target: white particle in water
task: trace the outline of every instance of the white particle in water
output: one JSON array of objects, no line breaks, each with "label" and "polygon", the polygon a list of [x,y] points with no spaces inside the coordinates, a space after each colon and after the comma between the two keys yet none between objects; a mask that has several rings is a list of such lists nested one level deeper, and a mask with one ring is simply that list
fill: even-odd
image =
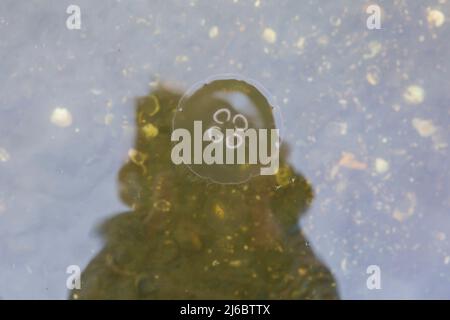
[{"label": "white particle in water", "polygon": [[385,160],[382,158],[376,158],[375,163],[375,169],[377,173],[381,174],[387,172],[389,169],[389,163]]},{"label": "white particle in water", "polygon": [[72,123],[72,116],[69,110],[65,108],[60,107],[56,107],[53,111],[51,115],[50,120],[54,125],[61,127],[67,127],[71,125]]},{"label": "white particle in water", "polygon": [[437,129],[431,120],[422,119],[418,118],[413,118],[412,120],[412,124],[413,126],[419,134],[420,136],[425,137],[429,137],[436,133]]},{"label": "white particle in water", "polygon": [[433,10],[428,9],[427,18],[427,20],[430,26],[435,27],[440,27],[444,24],[445,20],[445,16],[441,11],[436,9],[431,9]]},{"label": "white particle in water", "polygon": [[277,35],[275,31],[273,29],[269,28],[265,28],[262,35],[263,39],[268,43],[272,44],[276,42]]},{"label": "white particle in water", "polygon": [[412,104],[419,104],[423,102],[425,97],[425,90],[421,87],[417,85],[412,85],[408,87],[407,87],[405,91],[404,92],[403,97],[407,103]]},{"label": "white particle in water", "polygon": [[10,156],[6,149],[2,148],[0,148],[0,162],[7,162],[10,158]]},{"label": "white particle in water", "polygon": [[212,39],[216,38],[218,36],[219,32],[219,28],[217,26],[213,26],[209,31],[209,37]]}]

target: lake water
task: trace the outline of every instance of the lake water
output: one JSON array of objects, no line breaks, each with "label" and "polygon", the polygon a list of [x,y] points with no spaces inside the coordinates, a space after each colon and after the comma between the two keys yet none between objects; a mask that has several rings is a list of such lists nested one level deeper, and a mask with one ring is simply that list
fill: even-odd
[{"label": "lake water", "polygon": [[[450,1],[266,1],[262,0],[186,1],[29,1],[1,1],[0,6],[0,212],[0,299],[68,299],[67,268],[74,265],[83,270],[79,295],[87,297],[181,297],[228,297],[241,286],[237,298],[274,298],[409,299],[450,298],[450,168],[449,156],[450,121],[450,24]],[[257,82],[282,115],[281,172],[273,177],[256,177],[242,184],[225,185],[205,180],[185,168],[176,167],[167,159],[170,149],[171,114],[186,91],[202,81],[229,73]],[[381,6],[381,29],[368,29],[366,8],[372,3]],[[66,25],[70,4],[76,4],[81,11],[81,29],[70,30]],[[371,288],[368,270],[379,274],[380,288]],[[293,283],[285,290],[274,285],[280,278],[288,283]],[[229,252],[228,243],[236,248]]]}]

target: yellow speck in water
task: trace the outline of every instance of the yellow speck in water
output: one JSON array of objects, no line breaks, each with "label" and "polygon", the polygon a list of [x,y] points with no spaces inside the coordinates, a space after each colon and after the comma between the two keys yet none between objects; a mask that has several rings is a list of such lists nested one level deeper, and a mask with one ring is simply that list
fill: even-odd
[{"label": "yellow speck in water", "polygon": [[366,77],[367,80],[369,84],[374,85],[378,84],[378,77],[372,73],[368,73]]},{"label": "yellow speck in water", "polygon": [[307,269],[305,268],[298,268],[298,269],[297,271],[300,276],[305,276],[307,273]]},{"label": "yellow speck in water", "polygon": [[214,267],[219,265],[221,263],[217,260],[215,260],[212,262],[212,266]]},{"label": "yellow speck in water", "polygon": [[328,36],[327,35],[324,35],[320,36],[317,40],[317,44],[324,47],[328,45],[330,40]]},{"label": "yellow speck in water", "polygon": [[189,61],[189,57],[185,55],[178,55],[180,56],[176,56],[175,61],[177,63],[184,63],[188,61]]},{"label": "yellow speck in water", "polygon": [[408,87],[407,87],[405,91],[404,92],[403,97],[406,102],[410,104],[419,104],[423,102],[425,97],[425,92],[423,88],[417,85],[412,85]]},{"label": "yellow speck in water", "polygon": [[378,55],[381,51],[382,47],[382,45],[380,42],[376,41],[371,41],[368,45],[368,52],[365,54],[363,56],[364,59],[369,59],[373,58]]},{"label": "yellow speck in water", "polygon": [[297,41],[295,45],[297,48],[302,50],[303,48],[304,50],[305,44],[305,39],[304,37],[300,37]]},{"label": "yellow speck in water", "polygon": [[393,218],[398,221],[401,222],[405,219],[405,214],[397,209],[395,209],[393,214]]},{"label": "yellow speck in water", "polygon": [[336,27],[340,26],[342,22],[342,21],[339,17],[333,16],[329,19],[330,24]]},{"label": "yellow speck in water", "polygon": [[220,219],[224,219],[225,215],[225,211],[221,205],[219,204],[215,204],[213,210],[214,214]]},{"label": "yellow speck in water", "polygon": [[437,129],[431,120],[427,120],[418,118],[413,118],[412,120],[412,124],[413,126],[419,134],[420,136],[425,137],[429,137],[436,133]]},{"label": "yellow speck in water", "polygon": [[104,121],[105,125],[110,125],[112,122],[114,118],[114,115],[110,113],[107,113],[105,116]]},{"label": "yellow speck in water", "polygon": [[219,28],[216,26],[214,26],[210,28],[209,33],[209,37],[212,39],[216,38],[219,34]]},{"label": "yellow speck in water", "polygon": [[154,208],[158,210],[163,212],[167,212],[171,210],[171,203],[168,201],[164,199],[159,199],[161,200],[156,201],[153,205]]},{"label": "yellow speck in water", "polygon": [[382,174],[388,171],[389,169],[389,163],[385,160],[382,158],[376,158],[375,163],[375,169],[377,173]]},{"label": "yellow speck in water", "polygon": [[251,166],[251,165],[247,163],[245,164],[240,164],[238,168],[240,171],[244,172],[250,168]]},{"label": "yellow speck in water", "polygon": [[138,102],[139,104],[140,110],[141,110],[138,115],[138,122],[142,125],[150,121],[151,116],[152,117],[159,112],[160,108],[160,106],[158,98],[154,95],[149,96],[142,99]]},{"label": "yellow speck in water", "polygon": [[376,66],[372,66],[367,69],[366,79],[368,82],[370,84],[374,86],[378,84],[380,79],[380,75],[379,77],[380,72],[378,68]]},{"label": "yellow speck in water", "polygon": [[450,263],[450,256],[446,256],[444,259],[444,264],[446,264],[446,265]]},{"label": "yellow speck in water", "polygon": [[242,263],[241,262],[240,260],[232,260],[234,261],[230,261],[229,264],[231,267],[240,267]]},{"label": "yellow speck in water", "polygon": [[141,166],[141,164],[142,166],[147,158],[147,155],[133,148],[130,148],[128,152],[129,159],[136,164]]},{"label": "yellow speck in water", "polygon": [[153,138],[157,136],[159,132],[158,128],[152,124],[150,122],[142,127],[142,131],[145,137],[148,138]]},{"label": "yellow speck in water", "polygon": [[7,162],[10,158],[10,156],[6,149],[2,148],[0,148],[0,162]]},{"label": "yellow speck in water", "polygon": [[277,36],[276,32],[273,29],[269,28],[265,28],[262,35],[263,39],[268,43],[272,44],[276,42]]},{"label": "yellow speck in water", "polygon": [[394,212],[393,213],[393,218],[399,222],[403,222],[408,219],[414,214],[416,206],[416,197],[414,193],[408,192],[405,194],[406,206],[403,203],[403,208],[395,208]]},{"label": "yellow speck in water", "polygon": [[430,26],[433,27],[440,27],[444,24],[445,20],[445,16],[441,11],[436,9],[432,9],[428,8],[427,11],[427,20]]},{"label": "yellow speck in water", "polygon": [[202,244],[203,245],[201,240],[197,233],[192,233],[191,238],[191,242],[194,249],[199,250],[202,248]]},{"label": "yellow speck in water", "polygon": [[55,125],[61,127],[67,127],[71,125],[72,123],[72,116],[68,109],[60,107],[56,107],[53,111],[50,117],[50,121]]},{"label": "yellow speck in water", "polygon": [[290,168],[286,166],[281,166],[283,167],[280,167],[275,177],[276,177],[276,181],[278,185],[278,186],[282,187],[288,185],[291,181],[291,179],[292,173]]},{"label": "yellow speck in water", "polygon": [[367,168],[367,164],[358,160],[357,160],[355,155],[349,152],[343,152],[340,160],[338,165],[349,169],[358,170],[364,170]]},{"label": "yellow speck in water", "polygon": [[446,238],[446,234],[443,232],[437,232],[436,235],[437,240],[442,241],[444,241]]}]

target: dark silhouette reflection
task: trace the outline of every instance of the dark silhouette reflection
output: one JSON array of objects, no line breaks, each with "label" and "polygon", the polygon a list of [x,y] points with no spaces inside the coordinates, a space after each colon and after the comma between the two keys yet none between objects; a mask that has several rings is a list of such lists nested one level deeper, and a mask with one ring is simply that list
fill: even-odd
[{"label": "dark silhouette reflection", "polygon": [[297,225],[299,215],[306,211],[313,198],[313,190],[309,183],[286,163],[286,148],[280,154],[280,169],[277,175],[255,177],[242,184],[217,184],[197,176],[184,165],[173,165],[170,155],[172,145],[170,138],[174,113],[181,96],[164,88],[159,88],[148,96],[138,99],[136,120],[138,128],[135,146],[129,155],[130,160],[124,165],[119,174],[120,192],[121,198],[132,210],[109,219],[101,226],[101,232],[106,242],[104,248],[89,264],[82,274],[81,289],[72,291],[70,297],[80,299],[298,299],[337,298],[335,282],[327,268],[316,258]]}]

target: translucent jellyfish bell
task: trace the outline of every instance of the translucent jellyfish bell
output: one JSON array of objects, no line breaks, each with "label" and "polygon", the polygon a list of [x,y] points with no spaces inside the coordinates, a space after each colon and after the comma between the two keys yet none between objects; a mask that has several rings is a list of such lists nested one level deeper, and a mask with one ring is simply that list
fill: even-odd
[{"label": "translucent jellyfish bell", "polygon": [[[279,111],[263,87],[253,81],[234,76],[219,76],[196,85],[189,90],[180,101],[173,120],[173,130],[186,129],[190,134],[190,149],[191,161],[185,164],[196,174],[217,183],[242,183],[253,177],[261,174],[261,167],[266,166],[259,159],[260,140],[266,138],[268,147],[267,153],[273,157],[278,157],[280,143],[277,141],[275,148],[270,148],[274,129],[279,129],[281,122],[281,117]],[[212,156],[212,160],[205,160],[208,155]]]}]

